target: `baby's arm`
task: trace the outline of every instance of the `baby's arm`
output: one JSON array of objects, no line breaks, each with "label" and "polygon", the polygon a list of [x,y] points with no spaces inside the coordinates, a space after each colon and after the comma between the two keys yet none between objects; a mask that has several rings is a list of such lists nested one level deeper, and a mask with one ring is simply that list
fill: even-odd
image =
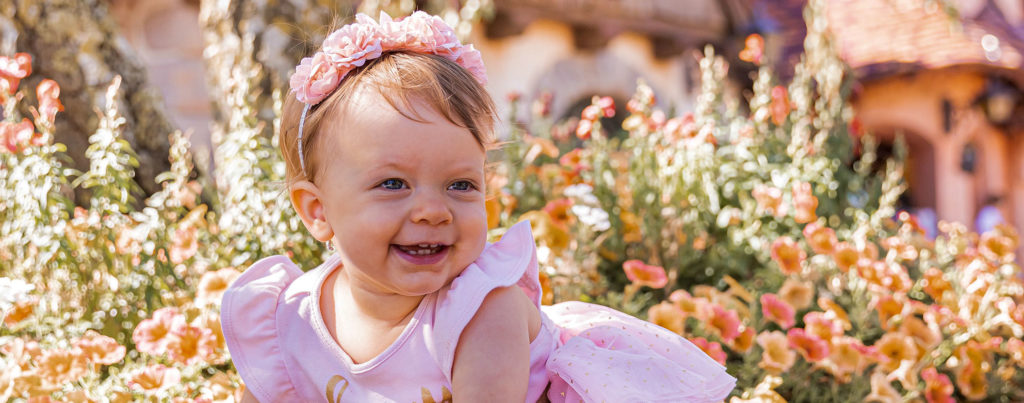
[{"label": "baby's arm", "polygon": [[530,370],[530,341],[540,329],[539,312],[523,291],[516,286],[497,288],[485,298],[479,309],[463,331],[456,349],[453,366],[452,384],[454,402],[522,402],[526,399]]}]

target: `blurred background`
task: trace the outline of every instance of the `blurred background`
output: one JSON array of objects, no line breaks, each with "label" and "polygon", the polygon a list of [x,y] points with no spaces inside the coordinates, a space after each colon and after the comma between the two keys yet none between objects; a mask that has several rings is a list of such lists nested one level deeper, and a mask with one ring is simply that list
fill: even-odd
[{"label": "blurred background", "polygon": [[[900,204],[918,215],[929,234],[934,236],[938,220],[959,221],[980,232],[990,228],[988,215],[997,216],[1019,228],[1024,227],[1024,96],[1024,0],[960,0],[947,2],[911,0],[829,0],[827,16],[842,58],[854,69],[858,80],[852,100],[860,128],[878,136],[884,154],[898,132],[906,136],[909,148],[905,177],[909,187]],[[659,107],[678,112],[692,111],[699,88],[698,59],[705,44],[712,44],[733,63],[727,85],[734,92],[750,88],[755,65],[737,60],[746,36],[758,32],[765,40],[764,57],[783,79],[790,76],[804,46],[803,1],[789,0],[495,0],[461,8],[462,14],[475,17],[467,38],[482,52],[490,80],[488,88],[506,118],[509,94],[528,102],[550,96],[549,114],[556,119],[577,116],[595,94],[611,96],[621,108],[641,78],[655,90]],[[205,16],[198,0],[109,0],[109,12],[116,24],[116,34],[131,46],[152,85],[161,93],[171,125],[193,131],[192,143],[198,156],[210,156],[210,126],[217,114],[204,59],[204,40],[217,40],[213,5]],[[258,60],[279,74],[289,74],[300,56],[319,44],[319,39],[300,32],[290,17],[315,4],[316,0],[234,4],[233,24],[238,36],[252,33]],[[357,2],[332,4],[341,24],[361,6]],[[414,1],[378,3],[382,9],[416,6]],[[331,21],[325,14],[324,25],[309,32],[322,34]],[[530,109],[517,111],[526,119]]]}]

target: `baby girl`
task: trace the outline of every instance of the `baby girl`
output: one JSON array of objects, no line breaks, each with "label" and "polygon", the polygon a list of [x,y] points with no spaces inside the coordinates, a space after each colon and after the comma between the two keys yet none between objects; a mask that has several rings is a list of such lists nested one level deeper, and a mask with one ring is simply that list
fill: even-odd
[{"label": "baby girl", "polygon": [[223,297],[222,329],[235,365],[246,386],[245,400],[267,402],[464,401],[574,401],[645,402],[722,401],[732,389],[736,380],[698,348],[672,332],[608,308],[574,301],[541,307],[535,245],[528,222],[516,224],[497,243],[486,243],[485,151],[493,145],[494,105],[484,88],[486,77],[479,51],[461,43],[442,19],[419,12],[397,22],[383,13],[378,21],[364,15],[330,35],[313,57],[303,59],[293,75],[281,125],[280,142],[287,167],[291,202],[312,236],[327,244],[332,256],[306,273],[284,256],[267,257],[250,266]]}]

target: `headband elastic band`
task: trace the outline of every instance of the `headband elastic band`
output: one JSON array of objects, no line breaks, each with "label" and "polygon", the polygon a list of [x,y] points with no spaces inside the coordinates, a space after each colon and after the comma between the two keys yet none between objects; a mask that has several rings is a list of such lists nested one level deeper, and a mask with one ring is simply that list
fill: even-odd
[{"label": "headband elastic band", "polygon": [[306,104],[302,112],[299,124],[298,133],[298,152],[302,174],[305,175],[306,173],[304,161],[303,146],[302,137],[303,139],[303,131],[306,117],[308,112],[311,108],[311,104]]}]

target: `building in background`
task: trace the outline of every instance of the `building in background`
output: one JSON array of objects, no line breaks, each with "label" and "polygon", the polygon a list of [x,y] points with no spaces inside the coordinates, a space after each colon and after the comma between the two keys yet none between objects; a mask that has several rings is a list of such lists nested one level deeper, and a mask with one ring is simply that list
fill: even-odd
[{"label": "building in background", "polygon": [[[1017,228],[1024,228],[1024,64],[1024,2],[1017,0],[958,0],[961,25],[940,9],[938,0],[829,0],[829,19],[842,57],[852,66],[859,80],[853,101],[861,126],[890,145],[897,134],[903,134],[911,147],[906,176],[910,187],[905,200],[906,207],[937,218],[971,224],[986,205],[992,205]],[[776,61],[782,74],[795,63],[803,44],[802,0],[495,0],[496,17],[474,30],[471,41],[482,53],[489,75],[488,88],[497,101],[503,118],[508,111],[507,94],[515,93],[528,102],[547,93],[552,94],[551,113],[554,118],[572,116],[595,94],[613,96],[621,108],[640,78],[656,89],[659,105],[666,110],[692,111],[699,84],[698,58],[704,45],[711,44],[732,62],[733,89],[749,83],[750,65],[734,60],[747,34],[756,32],[766,36],[770,60]],[[143,2],[114,0],[112,8],[128,38],[149,66],[152,82],[163,91],[178,126],[193,129],[196,153],[208,153],[210,111],[203,74],[202,49],[196,0],[150,0]]]}]

